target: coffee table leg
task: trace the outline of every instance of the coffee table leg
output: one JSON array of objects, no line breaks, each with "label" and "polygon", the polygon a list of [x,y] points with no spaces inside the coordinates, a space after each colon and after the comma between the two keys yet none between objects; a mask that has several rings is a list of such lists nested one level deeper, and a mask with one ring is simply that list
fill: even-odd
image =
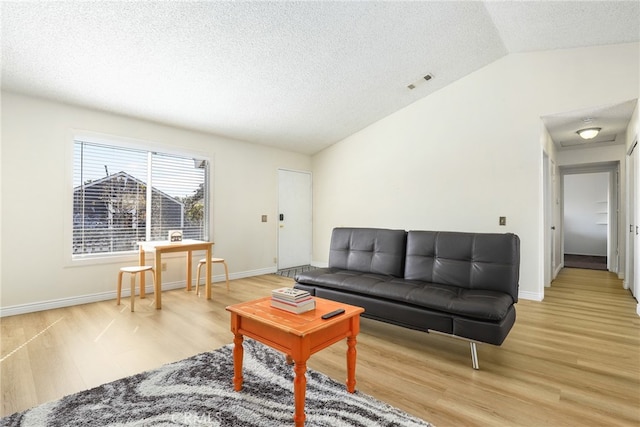
[{"label": "coffee table leg", "polygon": [[347,379],[346,383],[347,389],[352,394],[355,390],[356,381],[355,378],[356,354],[356,336],[348,336],[347,339]]},{"label": "coffee table leg", "polygon": [[304,411],[306,388],[306,360],[302,362],[295,361],[295,370],[294,389],[295,411],[293,419],[296,427],[300,427],[304,426],[306,416]]},{"label": "coffee table leg", "polygon": [[240,334],[234,334],[234,347],[233,351],[234,369],[234,389],[238,391],[242,390],[243,378],[242,372],[243,356],[243,336]]}]

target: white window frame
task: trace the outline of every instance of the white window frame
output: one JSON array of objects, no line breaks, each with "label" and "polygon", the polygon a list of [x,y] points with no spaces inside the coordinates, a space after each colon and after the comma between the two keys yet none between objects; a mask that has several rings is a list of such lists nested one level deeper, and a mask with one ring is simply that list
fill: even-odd
[{"label": "white window frame", "polygon": [[205,225],[205,236],[209,241],[212,234],[212,221],[213,205],[212,201],[213,171],[213,157],[211,153],[186,149],[179,149],[174,146],[155,142],[105,134],[89,131],[75,129],[71,131],[66,150],[65,181],[65,206],[63,232],[63,244],[64,267],[72,267],[101,264],[124,263],[138,263],[138,250],[132,251],[89,254],[78,256],[73,256],[73,197],[74,147],[76,141],[80,141],[128,149],[133,149],[186,157],[192,157],[205,160],[210,164],[207,173],[207,188],[205,202],[208,206],[208,214]]}]

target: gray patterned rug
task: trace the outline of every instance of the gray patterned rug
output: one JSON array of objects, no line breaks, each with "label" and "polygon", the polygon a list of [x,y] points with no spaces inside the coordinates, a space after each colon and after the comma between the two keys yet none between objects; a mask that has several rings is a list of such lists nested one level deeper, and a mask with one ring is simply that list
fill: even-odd
[{"label": "gray patterned rug", "polygon": [[[0,426],[223,426],[246,427],[263,426],[268,427],[293,425],[293,369],[284,362],[283,355],[255,341],[246,339],[244,344],[243,389],[240,393],[233,390],[232,344],[211,352],[204,353],[149,371],[99,386],[1,419]],[[333,427],[344,426],[393,426],[397,427],[430,426],[427,422],[418,419],[358,391],[352,394],[347,392],[345,386],[316,371],[308,370],[305,413],[307,417],[305,425]]]}]

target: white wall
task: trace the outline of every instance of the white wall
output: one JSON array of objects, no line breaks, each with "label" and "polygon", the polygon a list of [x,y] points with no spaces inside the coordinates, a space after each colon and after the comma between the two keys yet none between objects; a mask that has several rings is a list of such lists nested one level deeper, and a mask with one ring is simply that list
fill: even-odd
[{"label": "white wall", "polygon": [[564,175],[564,250],[566,254],[601,256],[607,256],[608,201],[609,179],[609,172]]},{"label": "white wall", "polygon": [[[274,257],[277,253],[277,168],[310,170],[311,160],[308,156],[172,127],[3,92],[2,97],[2,215],[1,304],[3,315],[36,309],[114,297],[117,271],[126,262],[137,263],[135,256],[112,263],[76,267],[68,265],[65,247],[65,226],[69,209],[65,205],[72,183],[67,181],[65,169],[70,167],[68,155],[74,129],[140,140],[178,149],[182,149],[204,153],[213,159],[212,178],[213,217],[211,239],[215,242],[214,253],[227,259],[232,277],[241,277],[275,271]],[[169,260],[168,270],[163,275],[163,284],[179,284],[185,277],[184,259],[181,255]],[[268,223],[261,223],[261,214],[268,214]]]},{"label": "white wall", "polygon": [[[623,102],[637,97],[639,92],[639,43],[509,55],[409,106],[377,122],[313,157],[314,183],[314,259],[317,264],[327,263],[331,230],[337,225],[482,232],[514,232],[521,238],[520,294],[524,298],[541,299],[543,295],[544,265],[541,117],[549,114]],[[498,226],[498,216],[507,216],[507,226]]]},{"label": "white wall", "polygon": [[629,124],[627,128],[626,137],[626,148],[625,152],[628,153],[633,143],[638,140],[638,136],[640,135],[640,94],[639,92],[637,104]]}]

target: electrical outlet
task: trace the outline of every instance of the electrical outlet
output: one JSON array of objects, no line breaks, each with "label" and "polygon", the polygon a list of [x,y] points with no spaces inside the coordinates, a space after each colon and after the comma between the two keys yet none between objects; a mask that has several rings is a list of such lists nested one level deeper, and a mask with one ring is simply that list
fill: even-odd
[{"label": "electrical outlet", "polygon": [[273,263],[276,264],[277,263],[277,259],[275,256],[273,259]]},{"label": "electrical outlet", "polygon": [[499,225],[501,226],[505,226],[506,224],[506,217],[504,216],[500,216],[499,219]]},{"label": "electrical outlet", "polygon": [[161,269],[162,271],[166,271],[167,269],[167,263],[165,262],[164,261],[161,265]]},{"label": "electrical outlet", "polygon": [[267,222],[267,215],[262,215],[261,220],[263,222]]}]

